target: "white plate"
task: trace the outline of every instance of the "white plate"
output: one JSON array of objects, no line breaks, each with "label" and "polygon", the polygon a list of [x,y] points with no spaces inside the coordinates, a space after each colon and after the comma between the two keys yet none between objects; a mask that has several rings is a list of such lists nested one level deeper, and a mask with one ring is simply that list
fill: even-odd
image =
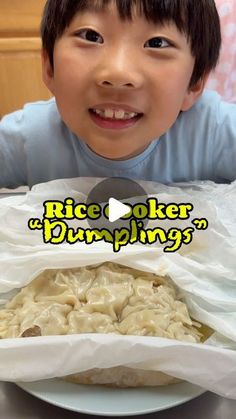
[{"label": "white plate", "polygon": [[186,382],[165,386],[155,387],[119,389],[100,386],[82,385],[68,383],[58,379],[51,379],[27,383],[17,383],[17,385],[27,392],[42,400],[65,409],[87,414],[109,416],[126,416],[144,414],[162,410],[179,405],[192,399],[202,394],[205,390],[195,385]]}]

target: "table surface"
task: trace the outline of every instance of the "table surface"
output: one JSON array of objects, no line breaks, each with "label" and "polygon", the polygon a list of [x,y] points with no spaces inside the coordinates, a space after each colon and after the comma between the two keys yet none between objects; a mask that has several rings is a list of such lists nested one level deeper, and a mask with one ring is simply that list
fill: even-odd
[{"label": "table surface", "polygon": [[[58,419],[95,418],[91,415],[86,415],[62,409],[40,400],[30,395],[21,389],[16,384],[5,382],[0,382],[0,419],[49,419],[54,418]],[[177,407],[146,415],[135,416],[140,419],[153,417],[159,419],[201,419],[205,418],[210,419],[236,419],[236,400],[232,400],[224,398],[210,392],[207,392],[202,395],[189,402],[183,404]],[[13,194],[12,193],[0,193],[0,198],[4,198]]]},{"label": "table surface", "polygon": [[[82,414],[62,409],[40,400],[30,395],[12,383],[0,382],[0,419],[50,419],[52,418],[59,419],[94,418],[95,416]],[[147,415],[140,415],[135,417],[142,419],[143,418],[170,419],[236,419],[236,401],[220,397],[215,394],[207,392],[191,401],[183,404],[177,407],[154,413]]]}]

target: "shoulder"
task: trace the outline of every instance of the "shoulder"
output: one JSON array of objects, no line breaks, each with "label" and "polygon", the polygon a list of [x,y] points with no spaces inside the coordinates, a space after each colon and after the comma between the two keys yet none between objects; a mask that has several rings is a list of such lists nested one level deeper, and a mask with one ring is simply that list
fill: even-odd
[{"label": "shoulder", "polygon": [[59,121],[61,120],[54,98],[47,101],[39,101],[25,104],[23,108],[15,111],[11,113],[4,116],[1,121],[1,127],[5,127],[12,131],[18,131],[18,130],[22,133],[26,130],[34,130],[38,127],[39,128],[45,126],[50,120]]},{"label": "shoulder", "polygon": [[194,116],[198,114],[202,116],[200,118],[209,117],[211,114],[212,116],[218,114],[220,104],[222,100],[221,96],[216,92],[215,91],[205,90],[204,92],[194,105],[193,104],[192,108],[188,111],[183,114],[187,117],[191,117]]},{"label": "shoulder", "polygon": [[199,117],[199,122],[204,121],[210,118],[211,121],[218,125],[222,123],[227,116],[234,115],[235,118],[236,110],[236,104],[232,103],[226,103],[223,99],[217,92],[209,90],[205,90],[203,94],[195,104],[189,111],[185,113],[185,117],[194,118],[197,116]]},{"label": "shoulder", "polygon": [[40,101],[26,103],[23,107],[23,110],[28,111],[32,111],[36,109],[37,110],[44,111],[48,109],[54,109],[52,108],[56,107],[56,102],[54,97],[50,98],[52,99],[46,100],[38,100]]},{"label": "shoulder", "polygon": [[61,118],[54,98],[47,101],[41,101],[25,104],[22,109],[5,116],[2,120],[0,126],[0,137],[6,139],[4,140],[11,139],[10,143],[15,147],[17,142],[23,144],[26,152],[30,155],[34,155],[34,158],[42,152],[50,149],[53,153],[58,147],[68,148],[70,143],[73,139],[73,135]]},{"label": "shoulder", "polygon": [[51,98],[50,100],[46,101],[39,101],[25,104],[21,112],[22,112],[22,117],[25,118],[30,121],[31,124],[34,123],[38,124],[45,120],[47,122],[51,119],[61,121],[61,120],[57,107],[56,103],[55,98]]},{"label": "shoulder", "polygon": [[46,101],[39,101],[25,104],[22,110],[15,113],[15,117],[20,125],[21,132],[23,133],[28,143],[33,143],[35,144],[39,139],[41,143],[46,143],[49,138],[52,143],[55,139],[70,135],[69,129],[67,128],[62,120],[56,104],[55,98],[51,98],[50,100]]},{"label": "shoulder", "polygon": [[202,106],[213,107],[222,100],[221,96],[215,91],[206,89],[203,93],[198,100],[195,105],[197,107]]},{"label": "shoulder", "polygon": [[216,132],[226,128],[236,131],[236,104],[224,102],[221,96],[215,91],[206,90],[194,105],[187,111],[181,113],[173,127],[174,134],[181,132],[185,136],[190,133],[193,137],[197,136],[199,142],[201,137],[205,140],[207,134],[211,138]]}]

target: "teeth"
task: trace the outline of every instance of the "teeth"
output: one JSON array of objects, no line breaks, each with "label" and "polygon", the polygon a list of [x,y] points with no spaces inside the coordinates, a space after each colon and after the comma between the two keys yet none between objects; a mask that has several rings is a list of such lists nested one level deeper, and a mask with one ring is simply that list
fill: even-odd
[{"label": "teeth", "polygon": [[121,110],[116,111],[114,112],[115,116],[115,119],[124,119],[125,117],[125,112]]},{"label": "teeth", "polygon": [[112,119],[125,120],[130,119],[138,115],[137,113],[131,112],[130,113],[123,110],[118,110],[106,109],[102,110],[98,109],[93,109],[94,112],[104,118]]},{"label": "teeth", "polygon": [[109,109],[108,109],[104,111],[103,111],[105,119],[106,118],[112,118],[116,116],[113,116],[114,114],[113,110]]}]

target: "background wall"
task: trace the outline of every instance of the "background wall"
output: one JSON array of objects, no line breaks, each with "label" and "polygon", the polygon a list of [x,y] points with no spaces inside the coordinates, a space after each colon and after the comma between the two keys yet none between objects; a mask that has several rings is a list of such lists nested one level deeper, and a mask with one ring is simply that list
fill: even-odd
[{"label": "background wall", "polygon": [[0,118],[5,114],[20,108],[27,102],[42,99],[49,99],[50,93],[44,85],[41,79],[41,62],[40,55],[41,43],[39,35],[39,24],[43,7],[46,0],[0,0]]},{"label": "background wall", "polygon": [[215,0],[220,16],[222,28],[222,34],[223,42],[220,59],[219,63],[215,72],[211,74],[207,87],[217,91],[223,96],[226,101],[236,102],[236,0]]}]

